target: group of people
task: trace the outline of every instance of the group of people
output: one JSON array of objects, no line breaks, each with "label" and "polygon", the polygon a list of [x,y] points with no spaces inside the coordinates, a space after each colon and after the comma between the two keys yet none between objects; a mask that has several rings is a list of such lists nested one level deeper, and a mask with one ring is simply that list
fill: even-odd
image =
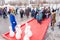
[{"label": "group of people", "polygon": [[[43,20],[50,17],[51,18],[51,22],[52,30],[54,30],[54,25],[56,22],[56,10],[52,9],[52,12],[50,8],[51,7],[42,7],[40,10],[37,6],[36,10],[35,8],[31,8],[27,7],[25,10],[21,9],[20,8],[19,12],[21,19],[23,19],[23,17],[25,14],[28,19],[30,15],[28,14],[31,14],[31,17],[35,18],[38,22],[38,23],[42,23],[42,19]],[[13,15],[11,14],[16,14],[14,15],[18,14],[18,10],[19,8],[16,8],[16,10],[10,9],[9,10],[7,13],[7,7],[6,7],[2,9],[0,9],[0,15],[3,15],[4,20],[7,16],[8,15],[10,15],[11,18],[9,19],[14,21],[15,21],[15,26],[17,24]],[[12,21],[10,22],[12,23]],[[14,19],[15,20],[13,20],[13,19]],[[12,26],[13,26],[14,25],[12,25]],[[13,29],[13,31],[14,31],[14,30]]]},{"label": "group of people", "polygon": [[[43,7],[40,9],[38,8],[34,9],[36,8],[31,9],[31,7],[29,10],[29,8],[25,10],[25,15],[26,13],[27,19],[29,17],[29,13],[31,13],[31,17],[35,18],[37,21],[37,22],[41,24],[42,22],[42,20],[47,19],[50,17],[51,21],[51,24],[52,28],[50,29],[54,30],[54,26],[56,22],[56,9],[53,8],[52,11],[50,7]],[[21,14],[23,14],[24,12],[23,10]],[[22,16],[21,15],[21,17],[22,17]]]},{"label": "group of people", "polygon": [[31,15],[33,17],[36,19],[38,19],[36,20],[40,23],[42,23],[40,22],[46,18],[50,18],[49,17],[51,14],[49,6],[48,8],[43,7],[45,8],[38,9],[40,8],[36,8],[36,12],[34,9],[30,12],[32,12]]},{"label": "group of people", "polygon": [[[9,8],[9,12],[8,12],[11,25],[13,33],[14,31],[15,33],[15,28],[17,24],[15,17],[15,16],[14,12],[10,9]],[[23,19],[23,15],[26,15],[27,18],[29,18],[29,13],[31,12],[30,8],[26,8],[28,9],[25,9],[25,12],[23,9],[19,9],[21,10],[19,11],[21,19]],[[16,11],[16,13],[17,13],[17,12]]]},{"label": "group of people", "polygon": [[7,9],[6,11],[7,7],[3,7],[5,8],[0,8],[0,17],[1,15],[4,19],[7,18]]},{"label": "group of people", "polygon": [[8,17],[6,16],[9,15],[12,10],[12,13],[15,15],[20,14],[21,20],[25,14],[28,19],[29,17],[29,15],[31,11],[31,8],[28,7],[24,10],[21,8],[22,9],[18,8],[13,9],[15,8],[9,8],[8,12],[7,9],[7,7],[3,7],[5,8],[0,8],[0,17],[1,15],[4,19]]},{"label": "group of people", "polygon": [[56,22],[56,9],[52,9],[51,11],[50,7],[46,7],[48,8],[44,7],[40,9],[38,7],[35,12],[34,8],[31,12],[32,12],[31,15],[31,16],[35,18],[38,22],[39,23],[41,24],[43,22],[41,21],[50,17],[51,21],[51,24],[52,28],[51,28],[54,32],[54,26]]}]

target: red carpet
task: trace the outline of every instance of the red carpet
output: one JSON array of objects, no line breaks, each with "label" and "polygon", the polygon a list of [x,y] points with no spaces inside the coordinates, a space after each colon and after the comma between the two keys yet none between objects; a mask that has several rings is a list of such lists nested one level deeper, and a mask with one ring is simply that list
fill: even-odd
[{"label": "red carpet", "polygon": [[[50,20],[50,18],[48,19],[44,19],[46,20],[42,21],[42,24],[40,24],[34,19],[30,20],[28,23],[31,27],[31,32],[32,30],[33,36],[29,39],[32,40],[44,40],[44,37],[46,33]],[[2,35],[2,36],[8,40],[16,40],[16,38],[15,37],[11,38],[9,35],[9,32]],[[25,24],[23,24],[21,28],[23,31],[21,40],[23,40],[24,34]]]}]

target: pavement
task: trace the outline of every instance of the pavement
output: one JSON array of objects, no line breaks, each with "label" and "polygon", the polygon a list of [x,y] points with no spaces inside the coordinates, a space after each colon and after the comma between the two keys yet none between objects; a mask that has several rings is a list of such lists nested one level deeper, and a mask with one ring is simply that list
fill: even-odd
[{"label": "pavement", "polygon": [[[60,40],[60,30],[58,26],[57,25],[60,20],[60,17],[58,13],[56,16],[56,23],[54,27],[54,31],[51,30],[51,28],[50,23],[45,37],[45,40]],[[0,19],[0,40],[7,40],[3,38],[2,35],[3,34],[9,31],[10,21],[9,23],[9,18],[3,19],[1,16]],[[25,15],[23,19],[24,20],[21,20],[20,15],[16,15],[15,18],[16,16],[17,23],[21,25],[21,24],[25,23],[33,18],[29,17],[28,20]]]},{"label": "pavement", "polygon": [[49,23],[49,27],[46,34],[45,39],[46,40],[60,40],[60,30],[58,26],[57,26],[60,21],[60,18],[59,13],[56,13],[56,22],[54,26],[54,31],[51,30],[51,27]]},{"label": "pavement", "polygon": [[[9,31],[10,21],[9,23],[9,18],[3,19],[0,15],[0,40],[7,40],[3,38],[2,35],[3,34]],[[28,19],[25,15],[22,21],[19,14],[14,16],[16,17],[16,20],[18,25],[21,25],[32,19],[33,18],[29,16],[29,17]]]}]

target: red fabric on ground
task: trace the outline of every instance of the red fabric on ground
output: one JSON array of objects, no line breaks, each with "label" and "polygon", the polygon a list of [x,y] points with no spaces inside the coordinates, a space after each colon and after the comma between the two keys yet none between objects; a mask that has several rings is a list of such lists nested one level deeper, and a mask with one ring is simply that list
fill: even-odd
[{"label": "red fabric on ground", "polygon": [[[46,33],[50,20],[50,18],[48,19],[44,19],[46,20],[42,21],[42,24],[39,24],[36,19],[32,19],[34,20],[28,22],[28,23],[31,27],[31,30],[33,34],[31,38],[29,39],[32,40],[44,40],[44,37]],[[9,40],[16,40],[16,38],[15,37],[11,38],[9,35],[9,32],[5,34],[3,34],[3,37]],[[23,40],[25,27],[25,24],[21,27],[22,31],[23,31],[21,40]]]}]

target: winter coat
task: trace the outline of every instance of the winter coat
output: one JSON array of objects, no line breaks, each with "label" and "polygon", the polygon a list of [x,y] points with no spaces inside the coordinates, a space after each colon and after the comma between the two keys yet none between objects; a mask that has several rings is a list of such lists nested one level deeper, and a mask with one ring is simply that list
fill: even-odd
[{"label": "winter coat", "polygon": [[38,12],[40,13],[36,15],[36,19],[38,20],[42,20],[43,15],[42,12]]},{"label": "winter coat", "polygon": [[54,12],[52,12],[52,23],[55,23],[56,21],[56,13]]},{"label": "winter coat", "polygon": [[31,16],[34,17],[35,13],[35,12],[34,8],[31,12]]},{"label": "winter coat", "polygon": [[16,19],[15,21],[15,16],[12,14],[10,14],[10,20],[12,28],[13,33],[15,31],[15,27],[17,24]]}]

